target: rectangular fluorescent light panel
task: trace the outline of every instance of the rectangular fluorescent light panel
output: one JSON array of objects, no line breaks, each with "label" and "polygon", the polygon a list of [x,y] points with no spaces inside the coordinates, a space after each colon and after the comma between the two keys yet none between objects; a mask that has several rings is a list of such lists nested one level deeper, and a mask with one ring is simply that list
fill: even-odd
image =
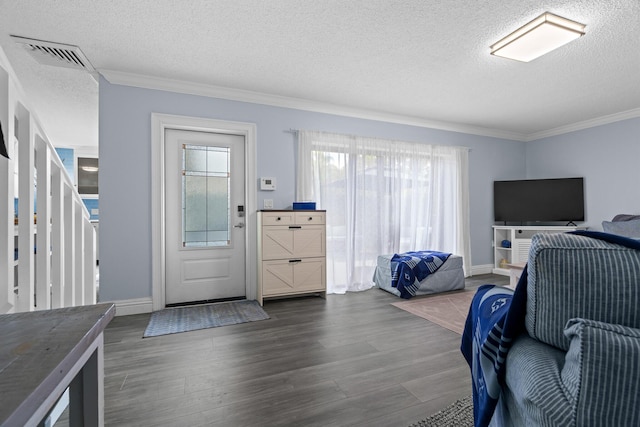
[{"label": "rectangular fluorescent light panel", "polygon": [[491,46],[491,54],[497,56],[508,58],[523,62],[529,62],[563,45],[584,35],[584,31],[585,25],[547,12],[507,36]]}]

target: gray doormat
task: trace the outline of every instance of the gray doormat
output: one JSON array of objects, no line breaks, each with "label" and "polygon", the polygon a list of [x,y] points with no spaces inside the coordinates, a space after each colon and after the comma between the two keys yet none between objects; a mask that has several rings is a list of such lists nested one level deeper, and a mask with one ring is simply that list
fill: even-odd
[{"label": "gray doormat", "polygon": [[411,425],[410,427],[471,427],[474,425],[473,408],[473,399],[471,395],[458,400],[449,406],[442,410],[417,423]]},{"label": "gray doormat", "polygon": [[149,323],[144,333],[143,338],[177,333],[222,326],[269,319],[269,316],[255,300],[234,301],[183,307],[169,308],[152,313]]}]

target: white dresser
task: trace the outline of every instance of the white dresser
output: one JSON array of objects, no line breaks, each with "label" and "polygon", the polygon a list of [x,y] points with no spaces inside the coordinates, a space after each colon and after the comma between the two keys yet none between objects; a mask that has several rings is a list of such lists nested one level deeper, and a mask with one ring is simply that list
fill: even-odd
[{"label": "white dresser", "polygon": [[317,210],[266,210],[258,212],[258,279],[257,300],[262,306],[264,298],[280,297],[313,293],[319,293],[322,297],[326,297],[326,227],[325,222],[326,212]]}]

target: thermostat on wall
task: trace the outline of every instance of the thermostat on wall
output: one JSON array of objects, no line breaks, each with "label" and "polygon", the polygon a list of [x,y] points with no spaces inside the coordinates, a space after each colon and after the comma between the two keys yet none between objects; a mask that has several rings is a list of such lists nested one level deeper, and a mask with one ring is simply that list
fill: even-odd
[{"label": "thermostat on wall", "polygon": [[272,177],[263,177],[261,178],[260,179],[260,190],[275,190],[276,188],[276,179]]}]

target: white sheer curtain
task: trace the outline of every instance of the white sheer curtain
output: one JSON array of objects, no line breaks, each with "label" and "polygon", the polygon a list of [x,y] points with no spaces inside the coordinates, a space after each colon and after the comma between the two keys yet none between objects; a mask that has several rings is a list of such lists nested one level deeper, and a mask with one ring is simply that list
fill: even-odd
[{"label": "white sheer curtain", "polygon": [[332,293],[365,290],[373,286],[372,278],[378,255],[398,253],[414,250],[438,250],[463,256],[466,276],[470,270],[469,210],[468,203],[468,148],[441,146],[310,131],[298,131],[297,201],[316,201],[318,209],[327,209],[327,292]]}]

